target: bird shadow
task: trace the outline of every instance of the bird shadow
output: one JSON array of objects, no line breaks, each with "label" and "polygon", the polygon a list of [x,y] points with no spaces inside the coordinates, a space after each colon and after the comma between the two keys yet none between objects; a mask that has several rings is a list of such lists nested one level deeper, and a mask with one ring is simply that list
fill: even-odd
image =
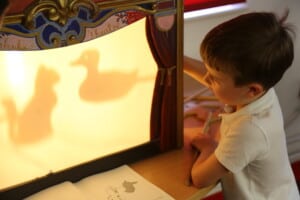
[{"label": "bird shadow", "polygon": [[98,67],[100,60],[100,52],[96,49],[88,49],[83,51],[79,57],[71,63],[71,67],[83,67],[86,69],[87,73],[85,78],[81,84],[78,92],[81,99],[85,101],[93,102],[97,102],[110,101],[116,99],[121,98],[127,95],[138,82],[143,81],[149,81],[155,79],[151,76],[147,77],[139,77],[137,69],[133,70],[130,72],[123,72],[115,70],[107,71],[104,72],[99,70]]}]

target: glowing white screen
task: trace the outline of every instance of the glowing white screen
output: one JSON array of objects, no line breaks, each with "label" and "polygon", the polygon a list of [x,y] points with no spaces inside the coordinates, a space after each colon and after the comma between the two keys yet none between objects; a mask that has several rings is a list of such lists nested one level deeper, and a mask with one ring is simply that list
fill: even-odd
[{"label": "glowing white screen", "polygon": [[1,163],[0,170],[0,189],[12,185],[41,176],[52,171],[57,171],[144,143],[150,141],[150,115],[153,91],[157,68],[149,48],[145,34],[145,19],[117,31],[89,42],[62,48],[50,50],[18,52],[12,51],[0,52],[0,156],[7,164]]}]

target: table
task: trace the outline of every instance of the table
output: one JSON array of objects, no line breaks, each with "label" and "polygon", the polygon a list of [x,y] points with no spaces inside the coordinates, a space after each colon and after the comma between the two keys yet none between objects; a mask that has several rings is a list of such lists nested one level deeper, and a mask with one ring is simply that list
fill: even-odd
[{"label": "table", "polygon": [[129,165],[133,169],[149,181],[163,190],[169,194],[177,200],[198,200],[204,197],[214,186],[212,186],[202,189],[198,189],[192,186],[187,186],[185,183],[185,177],[183,161],[183,152],[181,149],[177,149],[148,158],[134,163]]}]

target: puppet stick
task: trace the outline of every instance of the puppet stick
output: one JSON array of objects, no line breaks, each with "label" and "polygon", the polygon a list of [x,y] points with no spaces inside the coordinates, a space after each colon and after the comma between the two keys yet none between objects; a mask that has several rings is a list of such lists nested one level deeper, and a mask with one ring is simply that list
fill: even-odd
[{"label": "puppet stick", "polygon": [[208,91],[208,87],[207,89],[206,87],[196,92],[190,96],[189,96],[184,99],[184,103],[185,103],[193,99],[199,95],[200,95],[205,92]]},{"label": "puppet stick", "polygon": [[211,110],[208,114],[208,116],[205,122],[203,127],[202,134],[207,134],[209,130],[212,119],[212,114]]}]

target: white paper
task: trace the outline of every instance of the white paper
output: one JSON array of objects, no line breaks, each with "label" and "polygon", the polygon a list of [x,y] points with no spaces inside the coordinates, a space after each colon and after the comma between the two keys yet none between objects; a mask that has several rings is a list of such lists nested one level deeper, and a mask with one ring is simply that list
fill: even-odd
[{"label": "white paper", "polygon": [[114,200],[170,200],[176,200],[161,189],[150,182],[137,173],[126,165],[122,166],[112,170],[91,176],[84,179],[76,183],[76,185],[84,194],[88,195],[89,199]]}]

